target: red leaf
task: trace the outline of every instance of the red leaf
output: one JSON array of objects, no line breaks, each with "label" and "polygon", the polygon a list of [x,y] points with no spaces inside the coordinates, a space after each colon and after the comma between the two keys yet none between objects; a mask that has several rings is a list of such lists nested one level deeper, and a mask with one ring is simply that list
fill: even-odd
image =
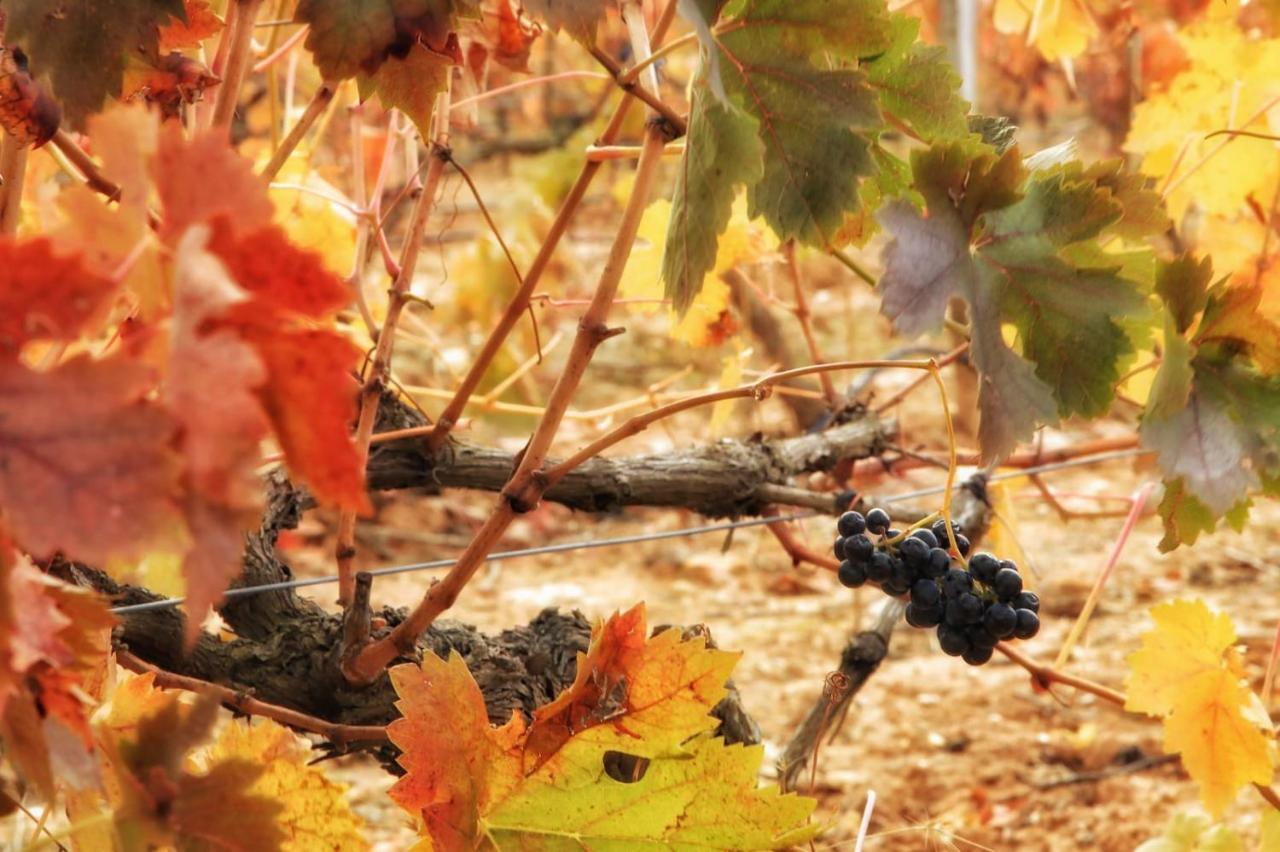
[{"label": "red leaf", "polygon": [[50,240],[42,238],[18,243],[7,240],[0,241],[0,353],[17,354],[25,344],[33,340],[74,340],[102,310],[116,289],[115,282],[86,270],[79,257],[55,256]]},{"label": "red leaf", "polygon": [[273,206],[267,195],[267,182],[253,171],[252,163],[230,148],[224,132],[208,131],[189,141],[183,139],[181,128],[170,122],[162,133],[152,168],[164,209],[163,238],[172,244],[188,226],[222,214],[232,217],[238,228],[248,231],[269,224],[273,214]]},{"label": "red leaf", "polygon": [[261,316],[263,307],[319,318],[337,311],[351,301],[351,291],[343,281],[328,270],[319,254],[297,248],[277,225],[267,225],[237,237],[232,233],[232,221],[223,215],[213,220],[213,231],[208,248],[223,261],[233,280],[255,297],[253,304],[238,312],[242,317]]},{"label": "red leaf", "polygon": [[223,22],[213,11],[208,0],[186,0],[186,23],[173,19],[160,28],[159,41],[159,49],[161,53],[199,46],[200,42],[222,30]]},{"label": "red leaf", "polygon": [[246,327],[244,336],[253,343],[267,368],[268,379],[261,398],[292,471],[305,481],[320,501],[365,514],[372,511],[365,488],[363,465],[349,434],[357,412],[357,386],[351,374],[363,353],[343,336],[327,330],[273,331]]},{"label": "red leaf", "polygon": [[23,549],[39,555],[61,550],[71,557],[102,565],[113,557],[136,556],[168,544],[182,525],[174,502],[178,471],[177,459],[170,447],[175,425],[166,413],[144,397],[154,384],[151,371],[143,366],[118,360],[96,362],[81,356],[48,373],[37,373],[16,364],[0,364],[0,502],[6,524]]}]

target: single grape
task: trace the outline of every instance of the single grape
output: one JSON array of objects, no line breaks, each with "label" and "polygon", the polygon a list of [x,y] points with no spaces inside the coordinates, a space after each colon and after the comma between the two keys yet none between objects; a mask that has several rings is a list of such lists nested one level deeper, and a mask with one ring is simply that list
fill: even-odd
[{"label": "single grape", "polygon": [[844,539],[844,558],[854,562],[866,564],[875,551],[875,544],[864,534],[856,534]]},{"label": "single grape", "polygon": [[839,518],[837,526],[838,531],[841,536],[848,537],[863,533],[866,529],[866,522],[864,517],[861,513],[854,511],[844,512]]},{"label": "single grape", "polygon": [[955,537],[958,551],[962,556],[967,556],[970,550],[970,540],[964,536],[957,533]]},{"label": "single grape", "polygon": [[1024,609],[1038,614],[1040,607],[1040,601],[1039,597],[1035,592],[1027,591],[1023,591],[1014,600],[1013,605],[1015,609]]},{"label": "single grape", "polygon": [[833,549],[834,555],[839,560],[846,559],[845,548],[846,539],[843,537],[838,537],[834,540]]},{"label": "single grape", "polygon": [[864,520],[866,529],[875,534],[880,534],[889,528],[891,520],[887,512],[880,508],[872,508],[866,515]]},{"label": "single grape", "polygon": [[911,601],[916,605],[927,608],[936,608],[940,606],[942,599],[940,590],[936,582],[930,579],[919,579],[911,586]]},{"label": "single grape", "polygon": [[942,613],[940,609],[920,606],[913,601],[906,606],[905,617],[908,624],[918,628],[926,628],[938,626],[942,620]]},{"label": "single grape", "polygon": [[884,534],[884,538],[889,539],[896,538],[902,534],[901,530],[894,528],[888,528]]},{"label": "single grape", "polygon": [[1000,568],[1000,561],[990,553],[981,552],[974,555],[969,561],[968,565],[969,571],[975,579],[987,585],[991,584]]},{"label": "single grape", "polygon": [[970,643],[966,632],[963,628],[953,626],[944,622],[937,627],[937,635],[942,651],[950,656],[959,656],[965,653],[969,648]]},{"label": "single grape", "polygon": [[993,648],[984,646],[971,646],[962,655],[962,659],[968,664],[974,666],[980,666],[988,662],[991,658],[993,654]]},{"label": "single grape", "polygon": [[842,585],[849,588],[856,588],[862,586],[867,580],[866,569],[864,565],[846,560],[840,563],[837,574],[837,578]]},{"label": "single grape", "polygon": [[976,624],[968,627],[968,635],[971,646],[976,648],[981,647],[994,648],[999,639],[991,634],[983,624]]},{"label": "single grape", "polygon": [[947,600],[945,610],[945,618],[947,623],[955,625],[969,625],[978,623],[982,620],[984,607],[982,599],[971,592],[964,592]]},{"label": "single grape", "polygon": [[922,575],[931,579],[939,579],[943,577],[951,566],[951,560],[950,556],[944,548],[936,547],[930,550],[930,557],[929,561],[922,571]]},{"label": "single grape", "polygon": [[1040,626],[1040,622],[1037,614],[1027,609],[1016,609],[1017,617],[1017,624],[1014,633],[1015,638],[1026,640],[1032,638],[1038,633]]},{"label": "single grape", "polygon": [[972,578],[965,570],[957,568],[949,568],[942,578],[943,589],[948,598],[954,598],[963,593],[969,593],[972,589]]},{"label": "single grape", "polygon": [[1012,636],[1019,620],[1015,609],[1007,603],[994,603],[987,608],[983,616],[983,624],[986,630],[996,638],[1003,639]]},{"label": "single grape", "polygon": [[940,543],[932,531],[926,528],[915,529],[909,537],[923,541],[930,548],[937,547]]},{"label": "single grape", "polygon": [[892,575],[882,586],[882,591],[891,596],[899,596],[904,595],[910,590],[910,583],[904,578]]},{"label": "single grape", "polygon": [[930,548],[925,541],[918,538],[908,538],[900,543],[898,550],[900,558],[906,563],[917,570],[923,569],[930,559]]},{"label": "single grape", "polygon": [[1014,561],[1006,559],[1000,561],[1000,568],[1014,571],[1018,571],[1018,567]]},{"label": "single grape", "polygon": [[1022,580],[1017,571],[1002,567],[997,573],[992,583],[992,588],[1002,601],[1010,601],[1017,597],[1022,591]]},{"label": "single grape", "polygon": [[[940,518],[934,522],[930,529],[939,545],[945,547],[948,539],[946,520]],[[959,531],[958,524],[953,524],[952,528],[958,535]]]},{"label": "single grape", "polygon": [[891,578],[893,559],[889,554],[881,550],[875,550],[866,566],[867,577],[871,582],[882,584]]}]

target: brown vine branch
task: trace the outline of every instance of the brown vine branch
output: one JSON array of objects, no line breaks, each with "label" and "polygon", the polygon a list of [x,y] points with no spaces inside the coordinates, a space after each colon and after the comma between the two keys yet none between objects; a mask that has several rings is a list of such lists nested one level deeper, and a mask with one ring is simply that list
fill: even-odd
[{"label": "brown vine branch", "polygon": [[268,181],[274,179],[308,131],[323,113],[335,96],[336,87],[333,83],[324,82],[313,96],[303,113],[281,142],[262,172],[262,177]]},{"label": "brown vine branch", "polygon": [[235,113],[241,88],[250,66],[254,23],[265,0],[236,0],[237,12],[229,34],[230,46],[222,79],[211,119],[211,126],[217,128],[229,128]]},{"label": "brown vine branch", "polygon": [[687,122],[659,97],[655,92],[651,92],[637,80],[624,81],[625,69],[614,59],[597,46],[593,45],[589,49],[593,58],[604,67],[623,91],[641,101],[668,123],[673,130],[671,140],[682,137],[687,133]]},{"label": "brown vine branch", "polygon": [[[362,388],[360,398],[360,411],[354,438],[355,446],[363,467],[368,459],[370,442],[382,393],[388,381],[396,328],[403,310],[409,301],[410,289],[424,233],[447,160],[448,94],[447,88],[437,102],[436,113],[439,131],[432,149],[432,156],[420,195],[414,208],[399,263],[399,271],[390,290],[388,308]],[[351,603],[354,586],[355,531],[356,513],[345,509],[340,516],[336,547],[336,556],[340,580],[338,601],[345,608]]]},{"label": "brown vine branch", "polygon": [[[663,120],[651,117],[645,134],[644,150],[637,164],[633,190],[621,217],[611,248],[591,303],[581,319],[566,365],[551,391],[544,414],[524,450],[521,460],[494,511],[445,577],[430,588],[423,600],[390,635],[367,646],[344,667],[344,674],[355,682],[370,682],[397,656],[415,649],[418,638],[443,611],[447,611],[516,515],[536,506],[545,488],[538,476],[559,426],[598,346],[618,332],[606,326],[607,317],[637,235],[640,221],[655,184],[662,154],[670,132]],[[642,15],[636,2],[623,4],[623,19]],[[637,31],[644,44],[635,46],[638,55],[648,54],[648,34],[642,27]],[[675,0],[668,0],[668,13],[675,7]]]},{"label": "brown vine branch", "polygon": [[111,201],[118,201],[121,195],[121,188],[105,176],[97,164],[74,140],[66,131],[60,128],[54,134],[51,143],[80,173],[90,189],[103,195]]},{"label": "brown vine branch", "polygon": [[[804,293],[803,282],[796,256],[795,240],[788,240],[782,248],[793,287],[794,301],[792,312],[800,326],[812,363],[818,364],[824,361],[812,328],[811,314]],[[823,392],[829,406],[833,409],[837,408],[840,402],[840,398],[828,373],[820,373],[819,378]],[[919,381],[926,381],[928,377],[924,376]]]},{"label": "brown vine branch", "polygon": [[[1088,441],[1049,451],[1038,449],[1014,453],[1000,464],[1001,468],[1026,468],[1104,453],[1130,449],[1138,446],[1139,440],[1137,435]],[[918,452],[890,460],[868,459],[856,463],[853,476],[873,476],[879,474],[890,474],[925,467],[944,467],[945,461],[931,459]],[[956,463],[966,466],[976,466],[982,463],[979,453],[958,453]]]},{"label": "brown vine branch", "polygon": [[4,133],[0,145],[0,224],[0,234],[11,237],[16,233],[20,218],[21,204],[25,179],[28,148],[8,133]]},{"label": "brown vine branch", "polygon": [[[451,431],[461,417],[472,395],[483,379],[498,352],[516,324],[524,316],[533,293],[592,182],[602,166],[600,162],[586,161],[560,207],[536,256],[525,274],[524,281],[513,295],[446,406],[437,419],[436,425],[425,444],[432,453],[443,447]],[[625,98],[619,105],[609,123],[596,141],[596,145],[609,145],[616,140],[635,99]],[[651,34],[654,42],[661,41],[675,17],[675,3],[669,3]]]},{"label": "brown vine branch", "polygon": [[[877,413],[881,413],[898,404],[921,386],[929,381],[929,376],[921,376],[916,379],[893,395],[887,400],[876,407]],[[966,355],[969,349],[969,343],[965,342],[937,360],[938,367],[943,368],[952,364]]]},{"label": "brown vine branch", "polygon": [[155,686],[164,688],[216,695],[223,705],[239,714],[267,718],[292,728],[320,735],[342,748],[361,742],[387,742],[385,726],[349,725],[331,722],[288,708],[258,700],[247,693],[199,679],[170,672],[145,661],[126,650],[116,650],[117,661],[127,669],[140,674],[151,673],[154,677]]}]

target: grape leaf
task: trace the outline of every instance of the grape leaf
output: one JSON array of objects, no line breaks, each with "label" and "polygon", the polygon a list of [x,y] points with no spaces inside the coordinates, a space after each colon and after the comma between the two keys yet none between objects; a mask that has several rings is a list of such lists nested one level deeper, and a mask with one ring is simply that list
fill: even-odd
[{"label": "grape leaf", "polygon": [[547,23],[555,31],[564,31],[585,44],[594,44],[598,25],[605,19],[606,3],[601,0],[524,0],[524,7],[529,14]]},{"label": "grape leaf", "polygon": [[181,50],[198,47],[202,41],[220,32],[223,27],[223,20],[211,9],[210,0],[185,0],[185,20],[173,20],[160,29],[158,51],[162,54],[170,51]]},{"label": "grape leaf", "polygon": [[1257,475],[1245,464],[1250,455],[1250,436],[1219,404],[1194,388],[1189,395],[1185,409],[1164,418],[1151,417],[1144,419],[1141,429],[1143,445],[1158,452],[1160,466],[1167,474],[1183,479],[1190,490],[1215,514],[1221,514],[1241,499],[1248,490],[1258,484]]},{"label": "grape leaf", "polygon": [[[168,414],[145,397],[154,384],[154,374],[146,366],[117,359],[94,362],[82,355],[40,375],[15,364],[0,365],[0,500],[7,526],[24,549],[37,555],[62,551],[70,557],[100,564],[115,556],[136,556],[168,545],[181,523],[175,504],[179,461],[169,445],[175,426]],[[64,416],[66,406],[74,405],[75,418]]]},{"label": "grape leaf", "polygon": [[389,57],[405,55],[419,39],[428,47],[442,51],[453,27],[455,13],[461,4],[456,0],[299,0],[294,19],[311,27],[304,45],[311,52],[325,80],[334,81],[375,73]]},{"label": "grape leaf", "polygon": [[120,96],[125,65],[128,57],[158,58],[159,30],[172,19],[186,22],[186,13],[182,0],[118,0],[110,4],[110,13],[106,15],[98,0],[62,0],[54,14],[46,0],[4,0],[3,7],[7,14],[6,41],[21,46],[29,58],[31,70],[38,75],[48,75],[67,118],[74,128],[82,129],[88,116],[100,109],[108,96]]},{"label": "grape leaf", "polygon": [[733,103],[716,99],[706,85],[694,85],[691,121],[700,131],[688,139],[677,176],[673,203],[662,264],[662,277],[666,284],[666,294],[679,314],[683,315],[701,290],[707,273],[715,266],[720,236],[728,227],[738,186],[755,184],[763,173],[763,146],[756,134],[757,121]]},{"label": "grape leaf", "polygon": [[1142,648],[1128,656],[1130,674],[1126,683],[1126,710],[1164,718],[1166,753],[1180,753],[1184,767],[1199,785],[1203,803],[1213,816],[1220,816],[1242,786],[1249,783],[1270,783],[1274,761],[1265,735],[1251,719],[1257,699],[1244,684],[1245,673],[1239,655],[1233,648],[1237,636],[1228,616],[1212,611],[1203,601],[1184,599],[1158,605],[1150,611],[1156,626],[1142,635]]},{"label": "grape leaf", "polygon": [[265,770],[244,790],[248,795],[276,803],[281,811],[273,817],[274,824],[285,832],[286,838],[278,848],[286,852],[306,852],[317,849],[344,852],[367,849],[368,845],[363,838],[363,821],[352,810],[345,798],[345,787],[329,780],[319,767],[309,764],[312,758],[309,744],[284,727],[270,720],[257,720],[251,724],[236,720],[227,725],[213,745],[196,756],[196,763],[207,770],[230,763],[245,762],[263,766]]},{"label": "grape leaf", "polygon": [[1225,343],[1242,348],[1264,373],[1280,372],[1280,324],[1272,320],[1260,311],[1263,290],[1261,282],[1218,288],[1207,302],[1194,340],[1198,346]]},{"label": "grape leaf", "polygon": [[[705,649],[700,641],[682,642],[674,630],[648,640],[642,607],[598,625],[588,652],[580,657],[577,680],[556,701],[537,712],[531,728],[517,715],[503,727],[490,727],[480,692],[456,651],[447,662],[428,654],[420,665],[402,665],[390,671],[402,717],[389,726],[388,733],[401,750],[406,775],[391,789],[393,799],[417,818],[424,837],[441,848],[470,848],[485,841],[498,848],[522,848],[529,843],[570,843],[579,848],[693,848],[774,849],[804,842],[818,830],[807,822],[813,802],[755,786],[761,751],[759,747],[727,747],[705,735],[716,723],[708,713],[720,696],[734,656]],[[620,783],[608,772],[610,753],[649,757],[630,783]]]},{"label": "grape leaf", "polygon": [[423,138],[430,138],[430,124],[437,95],[445,89],[454,61],[449,56],[431,50],[421,45],[413,45],[404,57],[390,57],[371,75],[362,74],[356,78],[362,101],[376,94],[384,107],[399,109],[414,122]]},{"label": "grape leaf", "polygon": [[881,108],[902,122],[925,142],[962,137],[969,133],[966,116],[969,106],[958,94],[961,79],[946,57],[946,49],[940,46],[926,45],[918,41],[919,18],[896,12],[891,18],[892,43],[885,52],[862,66],[870,83],[878,92]]},{"label": "grape leaf", "polygon": [[[224,214],[239,228],[247,231],[271,223],[273,207],[267,194],[267,182],[255,173],[252,162],[229,147],[224,134],[210,131],[199,134],[190,140],[184,139],[180,128],[171,123],[162,131],[151,169],[164,210],[162,237],[171,244],[176,244],[177,240],[189,226]],[[218,192],[208,192],[208,186],[218,186]],[[193,180],[191,175],[200,175],[201,180]]]},{"label": "grape leaf", "polygon": [[41,238],[19,242],[0,240],[0,357],[17,357],[24,345],[33,340],[72,342],[98,317],[116,290],[115,282],[87,269],[78,257],[60,256],[54,253],[50,239]]},{"label": "grape leaf", "polygon": [[1186,332],[1207,304],[1209,284],[1212,277],[1212,260],[1207,256],[1198,262],[1191,255],[1183,255],[1171,261],[1159,263],[1155,288],[1175,322],[1179,335]]}]

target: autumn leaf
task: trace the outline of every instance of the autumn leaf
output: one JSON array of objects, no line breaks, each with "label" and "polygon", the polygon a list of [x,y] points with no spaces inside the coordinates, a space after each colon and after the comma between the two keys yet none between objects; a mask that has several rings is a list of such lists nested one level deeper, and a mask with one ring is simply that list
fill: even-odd
[{"label": "autumn leaf", "polygon": [[185,20],[172,20],[160,29],[158,47],[160,53],[198,47],[202,41],[220,32],[223,27],[223,20],[213,11],[209,0],[185,0]]},{"label": "autumn leaf", "polygon": [[299,0],[294,19],[310,27],[305,43],[325,79],[334,81],[376,73],[389,57],[403,57],[419,39],[431,50],[444,51],[448,37],[455,27],[455,18],[459,13],[474,14],[475,10],[469,0]]},{"label": "autumn leaf", "polygon": [[[225,216],[244,232],[268,225],[272,221],[273,207],[267,193],[267,182],[254,172],[252,162],[236,153],[227,143],[225,135],[211,130],[185,140],[179,127],[170,124],[162,130],[151,170],[164,210],[162,237],[173,245],[190,225],[211,220],[220,215]],[[219,192],[208,192],[208,186],[218,186]],[[193,180],[192,175],[199,175],[201,180]]]},{"label": "autumn leaf", "polygon": [[272,818],[274,826],[283,830],[286,839],[278,848],[287,852],[307,852],[316,848],[344,852],[367,849],[368,845],[363,836],[364,823],[352,810],[345,797],[345,787],[329,780],[319,767],[310,764],[312,757],[307,743],[289,730],[271,720],[257,720],[253,722],[234,721],[227,725],[211,747],[197,753],[192,762],[203,772],[211,772],[219,766],[244,762],[264,767],[263,772],[244,790],[248,795],[276,803],[281,811]]},{"label": "autumn leaf", "polygon": [[58,14],[52,14],[45,0],[4,0],[3,7],[7,14],[5,41],[21,45],[30,60],[32,72],[38,76],[47,74],[72,126],[81,129],[89,115],[101,109],[108,96],[120,96],[126,59],[135,56],[155,58],[158,54],[159,30],[173,19],[185,22],[185,10],[182,0],[117,0],[111,4],[110,15],[103,14],[99,4],[90,0],[70,0],[59,5]]},{"label": "autumn leaf", "polygon": [[[807,823],[814,802],[756,787],[761,747],[727,746],[705,735],[717,724],[709,712],[722,693],[735,656],[706,649],[701,641],[682,642],[674,629],[649,640],[642,606],[596,627],[590,649],[580,657],[577,678],[558,699],[537,712],[529,729],[518,714],[503,727],[490,727],[480,691],[456,651],[447,662],[428,654],[420,665],[403,665],[390,670],[403,717],[388,727],[391,738],[401,749],[406,775],[393,787],[391,797],[418,819],[423,838],[441,848],[470,848],[486,840],[498,848],[520,848],[534,838],[544,843],[559,838],[584,848],[636,848],[640,846],[763,849],[785,848],[814,836],[818,828]],[[609,774],[609,754],[648,758],[627,783]]]},{"label": "autumn leaf", "polygon": [[[146,397],[156,378],[147,367],[119,359],[93,361],[81,355],[46,373],[37,373],[15,364],[0,366],[0,505],[5,523],[24,550],[38,555],[63,551],[69,557],[100,564],[115,556],[135,556],[171,545],[182,525],[175,504],[179,461],[169,445],[175,426],[168,414]],[[64,416],[68,405],[74,406],[76,417]]]},{"label": "autumn leaf", "polygon": [[360,75],[357,79],[360,98],[364,100],[376,94],[383,106],[388,109],[399,109],[413,121],[423,138],[431,138],[431,120],[437,95],[446,88],[455,59],[447,54],[435,52],[423,45],[413,45],[404,57],[390,57],[371,75]]},{"label": "autumn leaf", "polygon": [[1141,649],[1128,656],[1130,671],[1126,686],[1126,710],[1164,718],[1166,753],[1180,753],[1185,768],[1200,787],[1202,801],[1213,816],[1220,816],[1242,786],[1249,783],[1270,783],[1274,763],[1266,735],[1257,727],[1256,698],[1244,685],[1244,670],[1234,647],[1237,636],[1228,616],[1211,610],[1203,601],[1183,599],[1156,606],[1150,612],[1156,626],[1143,635]]},{"label": "autumn leaf", "polygon": [[116,282],[90,271],[77,257],[56,255],[49,239],[40,238],[19,242],[7,239],[0,240],[0,357],[15,358],[26,344],[34,340],[71,342],[87,331],[92,321],[104,319],[101,315],[116,290]]},{"label": "autumn leaf", "polygon": [[591,44],[595,42],[597,27],[604,21],[607,6],[599,0],[523,0],[526,11],[537,19],[545,22],[554,30],[563,30],[581,42]]},{"label": "autumn leaf", "polygon": [[1090,41],[1098,33],[1092,14],[1086,4],[1088,0],[1037,0],[1033,4],[1022,0],[997,0],[994,7],[994,22],[997,29],[1002,33],[1025,35],[1027,42],[1037,48],[1047,61],[1069,59],[1083,53]]}]

